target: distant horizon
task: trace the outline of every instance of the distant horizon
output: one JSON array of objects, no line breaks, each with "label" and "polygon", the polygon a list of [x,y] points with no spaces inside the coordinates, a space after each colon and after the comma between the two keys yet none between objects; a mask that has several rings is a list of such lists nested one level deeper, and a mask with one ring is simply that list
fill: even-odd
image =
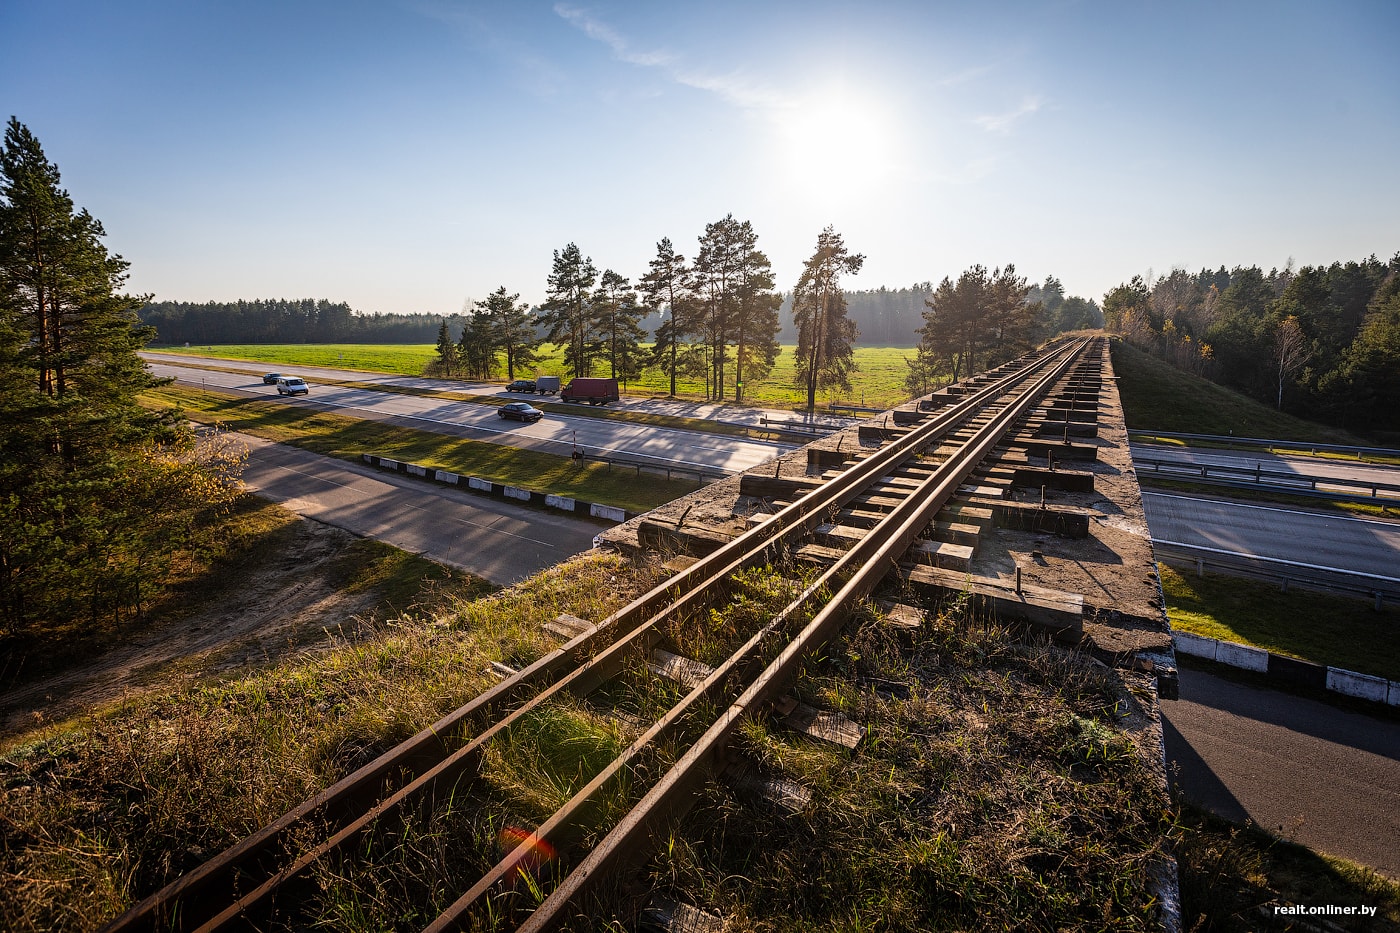
[{"label": "distant horizon", "polygon": [[1010,263],[1033,284],[1055,275],[1070,295],[1093,299],[1147,271],[1327,265],[1400,251],[1400,187],[1394,182],[1393,153],[1400,151],[1400,5],[1384,1],[1148,5],[1024,0],[989,6],[947,2],[717,1],[691,6],[536,0],[504,5],[451,0],[193,5],[164,1],[12,0],[0,7],[0,81],[11,113],[35,133],[75,201],[105,224],[108,247],[131,262],[130,292],[195,303],[294,295],[323,296],[367,313],[448,315],[503,285],[533,306],[543,301],[553,252],[573,242],[599,267],[638,280],[663,236],[689,259],[705,226],[729,214],[752,223],[781,290],[790,290],[828,223],[867,261],[850,289],[897,288]]}]

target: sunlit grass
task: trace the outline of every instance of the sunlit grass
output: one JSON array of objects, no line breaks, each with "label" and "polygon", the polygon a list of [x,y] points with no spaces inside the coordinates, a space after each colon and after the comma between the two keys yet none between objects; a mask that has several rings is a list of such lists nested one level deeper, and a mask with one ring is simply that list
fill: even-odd
[{"label": "sunlit grass", "polygon": [[1377,613],[1371,600],[1323,594],[1292,587],[1286,594],[1276,584],[1208,574],[1203,577],[1158,565],[1172,628],[1201,636],[1250,645],[1316,663],[1386,677],[1394,677],[1400,668],[1400,611],[1392,605]]}]

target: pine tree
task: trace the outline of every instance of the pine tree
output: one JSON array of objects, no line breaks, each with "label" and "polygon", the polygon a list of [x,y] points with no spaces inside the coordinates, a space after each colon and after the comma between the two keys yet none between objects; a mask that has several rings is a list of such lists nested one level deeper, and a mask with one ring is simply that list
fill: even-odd
[{"label": "pine tree", "polygon": [[597,282],[598,273],[590,258],[584,257],[576,244],[570,243],[561,251],[555,250],[552,270],[548,278],[547,298],[539,321],[548,328],[547,339],[552,343],[564,343],[565,361],[576,377],[590,375],[592,363],[601,351],[592,313],[593,288]]},{"label": "pine tree", "polygon": [[782,299],[772,292],[773,284],[769,260],[756,246],[757,237],[749,221],[736,221],[731,213],[723,220],[707,225],[693,269],[696,295],[695,332],[709,343],[713,373],[712,397],[723,400],[725,392],[724,370],[730,344],[736,346],[736,400],[741,400],[744,377],[761,378],[772,366],[778,351],[776,339],[780,326],[777,312]]},{"label": "pine tree", "polygon": [[47,161],[38,141],[23,124],[11,117],[0,157],[0,275],[5,329],[21,336],[24,346],[15,363],[30,374],[32,395],[13,401],[35,425],[42,421],[45,447],[71,465],[102,454],[111,445],[137,442],[163,432],[170,416],[151,413],[135,403],[137,394],[158,384],[136,352],[154,335],[154,329],[140,326],[134,311],[150,299],[119,294],[130,265],[119,256],[109,255],[100,238],[106,235],[101,224],[85,210],[75,213],[72,198],[61,188],[58,168]]},{"label": "pine tree", "polygon": [[163,383],[151,376],[137,353],[154,331],[139,324],[135,311],[148,299],[121,294],[129,264],[104,248],[102,225],[86,211],[78,211],[30,130],[11,118],[0,154],[0,640],[24,639],[42,623],[70,623],[84,617],[93,624],[141,613],[172,555],[199,516],[237,495],[235,457],[199,448],[178,425],[178,412],[145,410],[137,401],[138,394]]},{"label": "pine tree", "polygon": [[670,376],[670,396],[676,396],[678,372],[681,368],[680,347],[685,338],[694,332],[694,291],[684,257],[676,252],[669,238],[663,238],[657,245],[657,255],[649,265],[649,271],[640,281],[643,306],[650,311],[662,314],[664,319],[656,331],[650,362]]},{"label": "pine tree", "polygon": [[519,294],[508,294],[505,286],[501,286],[485,300],[477,302],[475,306],[479,312],[487,315],[491,323],[494,347],[504,354],[507,370],[507,379],[514,380],[516,368],[533,365],[537,358],[535,352],[540,342],[535,330],[535,323],[527,307],[518,305]]},{"label": "pine tree", "polygon": [[436,346],[438,356],[434,368],[439,375],[451,379],[457,375],[459,368],[459,360],[457,344],[452,338],[450,328],[447,320],[443,319],[440,326]]},{"label": "pine tree", "polygon": [[604,345],[603,354],[609,362],[612,377],[626,383],[640,375],[643,356],[640,350],[640,343],[645,334],[639,323],[647,311],[638,301],[636,293],[630,286],[629,280],[609,268],[603,274],[592,301],[595,325]]},{"label": "pine tree", "polygon": [[839,283],[842,274],[857,274],[865,261],[862,254],[849,254],[841,236],[829,225],[818,237],[816,251],[807,261],[794,291],[793,313],[798,332],[796,376],[799,384],[806,387],[808,412],[815,411],[817,389],[838,387],[850,390],[850,373],[854,370],[853,346],[860,332],[846,314],[846,300]]}]

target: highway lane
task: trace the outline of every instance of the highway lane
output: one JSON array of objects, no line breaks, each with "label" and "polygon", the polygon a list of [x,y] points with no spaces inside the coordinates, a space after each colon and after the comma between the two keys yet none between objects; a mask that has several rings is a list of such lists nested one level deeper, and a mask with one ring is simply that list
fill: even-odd
[{"label": "highway lane", "polygon": [[527,508],[401,475],[326,457],[244,435],[234,435],[249,446],[250,456],[242,478],[250,489],[302,515],[472,573],[501,585],[517,582],[590,548],[602,525],[560,513]]},{"label": "highway lane", "polygon": [[[1400,467],[1326,458],[1276,455],[1263,451],[1251,452],[1225,451],[1142,444],[1131,444],[1131,451],[1135,460],[1155,460],[1186,465],[1221,467],[1250,471],[1258,468],[1264,472],[1287,473],[1303,477],[1328,477],[1360,484],[1374,483],[1400,485]],[[1152,469],[1149,465],[1142,470],[1150,475]]]},{"label": "highway lane", "polygon": [[[780,409],[769,409],[722,402],[624,396],[619,402],[611,403],[611,408],[684,418],[715,421],[757,427],[765,420],[781,422],[803,422],[833,431],[859,422],[859,418],[819,413],[808,414]],[[530,394],[508,393],[501,384],[407,376],[333,368],[298,366],[291,368],[295,374],[315,380],[331,380],[341,382],[363,382],[433,391],[452,391],[514,399],[549,398]],[[279,364],[145,351],[140,354],[149,361],[188,366],[210,365],[258,376],[271,371],[279,371]]]},{"label": "highway lane", "polygon": [[1194,669],[1180,669],[1180,700],[1162,702],[1168,762],[1174,765],[1174,779],[1187,798],[1237,823],[1249,820],[1264,829],[1322,851],[1352,859],[1400,880],[1400,723],[1346,711],[1312,700],[1246,685]]},{"label": "highway lane", "polygon": [[[588,454],[627,458],[648,458],[673,465],[731,473],[741,471],[793,448],[789,445],[574,415],[549,414],[534,425],[499,419],[496,407],[337,385],[318,385],[311,376],[311,396],[284,399],[289,404],[313,404],[337,409],[360,416],[407,418],[429,430],[452,429],[467,430],[499,444],[544,449],[566,457],[576,444]],[[252,375],[184,366],[151,360],[147,362],[154,375],[174,377],[183,384],[246,393],[278,399],[277,391]],[[361,372],[360,381],[372,378]]]},{"label": "highway lane", "polygon": [[1355,518],[1287,508],[1144,491],[1141,496],[1153,540],[1170,542],[1385,577],[1400,577],[1400,522]]}]

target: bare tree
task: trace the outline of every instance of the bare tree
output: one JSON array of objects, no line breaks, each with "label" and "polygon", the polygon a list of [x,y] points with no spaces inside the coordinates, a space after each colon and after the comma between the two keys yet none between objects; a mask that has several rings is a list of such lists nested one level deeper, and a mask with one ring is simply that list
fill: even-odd
[{"label": "bare tree", "polygon": [[1284,386],[1311,358],[1311,348],[1296,315],[1289,315],[1278,322],[1275,329],[1273,345],[1273,358],[1277,366],[1277,408],[1281,411]]}]

